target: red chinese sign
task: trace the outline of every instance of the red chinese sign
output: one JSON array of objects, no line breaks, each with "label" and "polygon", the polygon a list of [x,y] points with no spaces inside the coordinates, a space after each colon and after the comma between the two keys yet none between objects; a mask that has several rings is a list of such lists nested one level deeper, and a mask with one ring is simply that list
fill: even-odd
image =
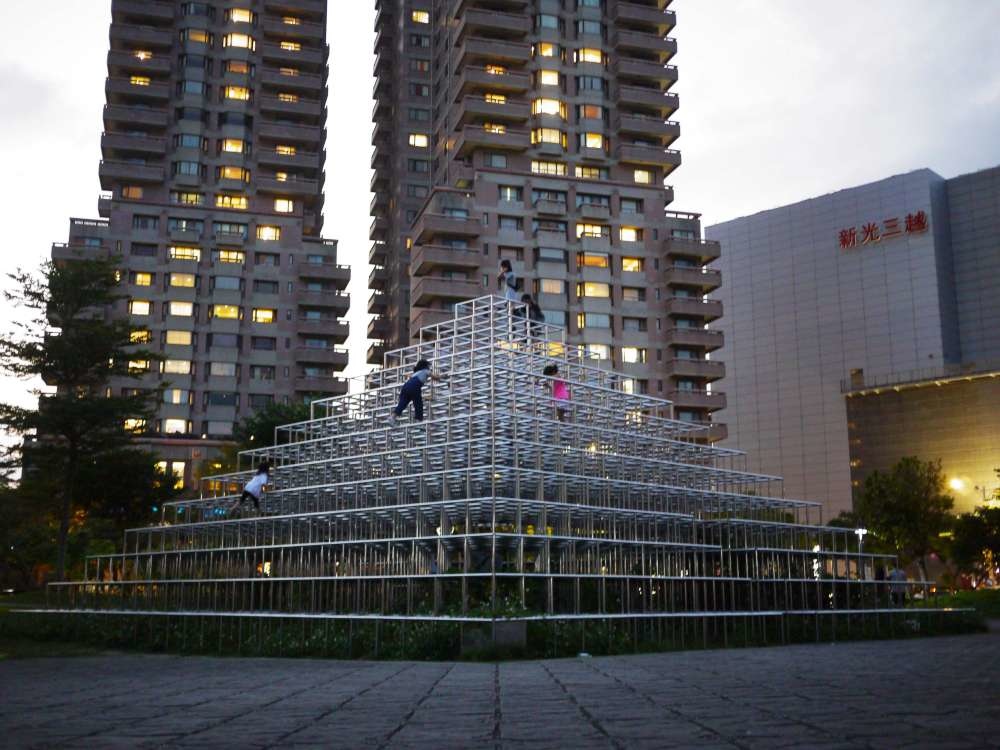
[{"label": "red chinese sign", "polygon": [[855,227],[846,228],[839,231],[839,244],[841,249],[846,250],[854,249],[860,246],[875,244],[898,237],[904,234],[914,234],[926,232],[929,228],[929,220],[925,211],[921,210],[914,213],[907,214],[902,226],[898,217],[884,219],[881,223],[875,222],[867,222],[859,229]]}]

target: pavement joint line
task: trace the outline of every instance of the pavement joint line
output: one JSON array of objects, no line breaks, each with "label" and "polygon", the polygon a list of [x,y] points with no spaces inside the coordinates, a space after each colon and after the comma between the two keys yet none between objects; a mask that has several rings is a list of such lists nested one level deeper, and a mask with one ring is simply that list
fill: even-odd
[{"label": "pavement joint line", "polygon": [[610,735],[607,731],[600,723],[577,699],[568,689],[564,683],[550,670],[548,665],[544,662],[540,664],[542,668],[556,684],[573,704],[587,720],[590,724],[612,743],[612,745],[620,750],[626,750],[626,746]]},{"label": "pavement joint line", "polygon": [[386,748],[394,736],[400,732],[407,724],[419,708],[430,696],[441,682],[456,668],[453,663],[445,672],[438,677],[408,713],[406,713],[401,721],[384,739],[379,745],[379,750]]},{"label": "pavement joint line", "polygon": [[501,686],[500,673],[500,666],[498,662],[494,667],[493,673],[494,721],[492,732],[492,737],[495,750],[500,750],[502,746],[501,734],[502,720]]}]

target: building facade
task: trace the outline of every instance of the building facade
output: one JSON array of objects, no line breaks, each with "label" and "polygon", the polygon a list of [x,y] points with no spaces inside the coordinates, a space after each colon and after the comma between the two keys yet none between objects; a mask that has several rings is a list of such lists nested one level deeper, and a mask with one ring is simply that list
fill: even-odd
[{"label": "building facade", "polygon": [[[53,245],[52,256],[57,262],[97,253],[121,256],[124,300],[108,314],[127,317],[134,326],[136,342],[163,355],[163,363],[135,363],[148,387],[168,383],[154,424],[135,425],[169,471],[189,482],[194,467],[232,436],[234,424],[267,404],[346,393],[346,382],[337,376],[346,366],[347,313],[349,268],[337,264],[337,242],[322,238],[327,78],[326,0],[245,0],[241,3],[113,0],[100,181],[99,220],[72,219],[68,243]],[[109,383],[112,389],[137,388],[135,380]]]},{"label": "building facade", "polygon": [[369,362],[380,365],[385,350],[403,346],[420,327],[451,318],[454,303],[496,290],[498,262],[509,258],[525,292],[535,295],[549,322],[566,327],[569,340],[632,376],[634,391],[673,399],[677,418],[710,424],[726,397],[712,387],[725,372],[715,355],[723,336],[706,325],[722,316],[721,303],[706,296],[720,284],[719,272],[706,266],[719,255],[719,244],[702,240],[698,215],[668,211],[673,191],[664,182],[681,161],[673,145],[680,127],[671,117],[678,107],[676,68],[669,64],[677,45],[668,35],[676,20],[666,0],[627,2],[619,0],[378,0],[371,248]]},{"label": "building facade", "polygon": [[997,412],[1000,354],[1000,167],[947,180],[926,168],[710,227],[705,232],[728,248],[719,263],[724,279],[719,294],[728,311],[721,327],[727,339],[721,354],[730,367],[726,385],[730,404],[719,417],[728,424],[731,442],[749,450],[753,469],[783,474],[789,495],[825,498],[829,515],[851,508],[853,491],[873,469],[886,469],[906,454],[941,461],[960,510],[993,493],[993,468],[1000,465],[1000,440],[980,423],[979,410]]}]

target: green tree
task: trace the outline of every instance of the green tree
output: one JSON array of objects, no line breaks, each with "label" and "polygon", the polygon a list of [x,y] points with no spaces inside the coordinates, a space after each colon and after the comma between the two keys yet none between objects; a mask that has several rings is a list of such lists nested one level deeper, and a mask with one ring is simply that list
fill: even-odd
[{"label": "green tree", "polygon": [[978,507],[973,512],[960,515],[955,520],[951,550],[952,561],[961,572],[979,575],[984,574],[983,563],[988,553],[994,561],[1000,559],[1000,508]]},{"label": "green tree", "polygon": [[4,456],[5,471],[21,471],[20,494],[39,499],[38,514],[52,513],[57,523],[55,577],[65,580],[67,548],[72,520],[99,492],[90,484],[93,474],[86,469],[93,462],[111,462],[122,451],[129,451],[132,435],[125,430],[126,419],[137,419],[141,425],[151,418],[157,397],[156,389],[117,394],[106,389],[111,377],[134,377],[129,360],[158,361],[158,356],[139,347],[128,322],[107,315],[123,297],[119,290],[116,258],[79,258],[65,263],[44,263],[37,272],[19,270],[9,276],[10,286],[3,294],[7,302],[27,314],[0,341],[0,370],[23,379],[42,378],[46,384],[57,387],[55,392],[34,389],[39,402],[35,409],[0,403],[0,425],[7,433],[19,436],[22,440]]},{"label": "green tree", "polygon": [[855,503],[855,513],[869,531],[884,542],[903,560],[916,560],[926,580],[927,575],[926,557],[933,552],[941,550],[940,534],[950,528],[952,521],[951,510],[955,501],[945,492],[945,479],[939,462],[925,462],[915,457],[904,457],[886,473],[876,471],[868,476]]}]

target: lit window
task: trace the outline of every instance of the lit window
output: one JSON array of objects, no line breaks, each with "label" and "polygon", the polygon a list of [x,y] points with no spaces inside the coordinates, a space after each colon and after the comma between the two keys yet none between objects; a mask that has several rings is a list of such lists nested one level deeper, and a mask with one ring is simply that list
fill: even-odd
[{"label": "lit window", "polygon": [[239,319],[239,307],[234,305],[217,304],[212,306],[212,316],[216,318],[229,319]]},{"label": "lit window", "polygon": [[277,315],[277,311],[273,309],[263,308],[253,308],[252,313],[252,320],[256,323],[270,324],[275,322]]},{"label": "lit window", "polygon": [[245,148],[245,142],[240,139],[227,138],[222,141],[222,151],[232,153],[243,153]]},{"label": "lit window", "polygon": [[199,29],[187,29],[181,32],[184,40],[204,44],[210,44],[212,40],[212,36],[209,32]]},{"label": "lit window", "polygon": [[199,206],[204,204],[204,194],[191,192],[171,192],[171,198],[172,202],[184,205],[192,205]]},{"label": "lit window", "polygon": [[651,184],[653,180],[653,176],[651,170],[637,169],[634,172],[634,182],[638,184]]},{"label": "lit window", "polygon": [[131,344],[144,344],[151,343],[152,339],[152,335],[150,331],[146,329],[135,329],[130,332],[129,340]]},{"label": "lit window", "polygon": [[148,77],[144,76],[133,75],[130,79],[130,84],[137,86],[149,86],[152,80]]},{"label": "lit window", "polygon": [[144,432],[146,425],[146,420],[139,418],[130,418],[124,420],[123,427],[126,432],[135,433]]},{"label": "lit window", "polygon": [[506,103],[507,100],[505,95],[501,94],[493,93],[487,93],[484,95],[484,99],[487,103],[502,104]]},{"label": "lit window", "polygon": [[532,173],[562,176],[566,176],[566,165],[560,162],[544,161],[537,161],[533,160],[531,163],[531,169]]},{"label": "lit window", "polygon": [[541,98],[533,100],[532,107],[532,113],[536,115],[541,114],[556,115],[564,119],[566,118],[566,108],[564,103],[557,99]]},{"label": "lit window", "polygon": [[602,167],[586,166],[578,166],[575,167],[575,176],[584,179],[607,179],[606,168]]},{"label": "lit window", "polygon": [[584,344],[584,349],[589,356],[601,360],[610,360],[610,346],[605,344],[589,344]]},{"label": "lit window", "polygon": [[281,49],[287,51],[296,51],[296,52],[301,50],[301,44],[297,42],[287,41],[283,41],[279,44]]},{"label": "lit window", "polygon": [[485,66],[485,70],[488,74],[495,75],[507,75],[507,70],[504,66],[493,64],[488,64]]},{"label": "lit window", "polygon": [[559,49],[558,45],[548,42],[540,42],[537,47],[537,55],[543,57],[555,57],[559,56]]},{"label": "lit window", "polygon": [[243,251],[233,250],[219,250],[217,253],[217,259],[219,262],[226,263],[238,264],[242,265],[245,261],[245,254]]},{"label": "lit window", "polygon": [[296,146],[280,144],[275,147],[275,152],[280,155],[288,156],[292,156],[296,155],[297,151]]},{"label": "lit window", "polygon": [[251,97],[250,89],[246,87],[236,86],[225,86],[225,98],[243,101],[249,101]]},{"label": "lit window", "polygon": [[129,304],[129,311],[132,315],[145,316],[150,314],[152,305],[150,301],[144,300],[132,300]]},{"label": "lit window", "polygon": [[280,198],[275,200],[274,205],[275,212],[282,213],[294,213],[294,201],[290,199],[284,199]]},{"label": "lit window", "polygon": [[187,432],[187,423],[186,419],[174,418],[163,419],[163,432],[166,434],[183,434]]},{"label": "lit window", "polygon": [[608,236],[608,228],[604,225],[585,223],[577,223],[576,228],[576,233],[577,237],[599,238]]},{"label": "lit window", "polygon": [[579,313],[577,316],[577,324],[579,328],[603,328],[607,329],[611,327],[610,315],[603,313]]},{"label": "lit window", "polygon": [[129,372],[145,372],[149,370],[149,360],[129,360],[127,365]]},{"label": "lit window", "polygon": [[209,371],[211,376],[234,377],[236,374],[236,367],[235,363],[223,362],[211,362]]},{"label": "lit window", "polygon": [[133,54],[135,58],[141,61],[147,61],[153,58],[152,52],[145,50],[136,50]]},{"label": "lit window", "polygon": [[586,148],[603,149],[604,147],[604,136],[599,133],[593,133],[589,132],[583,134],[583,144]]},{"label": "lit window", "polygon": [[281,92],[278,96],[279,101],[287,103],[299,103],[299,96],[296,94]]},{"label": "lit window", "polygon": [[195,274],[185,273],[170,273],[170,287],[176,287],[191,288],[195,287],[196,282],[196,278]]},{"label": "lit window", "polygon": [[565,290],[565,281],[558,279],[543,279],[545,278],[539,280],[539,292],[546,294],[563,294]]},{"label": "lit window", "polygon": [[257,227],[256,237],[260,240],[269,241],[276,241],[280,239],[281,231],[280,227],[271,225],[262,225]]},{"label": "lit window", "polygon": [[[643,272],[643,261],[641,258],[633,257],[622,257],[622,270],[625,272]],[[622,228],[623,232],[626,228]]]},{"label": "lit window", "polygon": [[[641,240],[641,231],[635,227],[630,227],[622,226],[619,235],[622,242],[637,242]],[[632,260],[639,260],[637,259],[629,259]],[[629,269],[623,269],[624,270],[631,270]]]},{"label": "lit window", "polygon": [[131,186],[127,185],[122,187],[121,194],[122,198],[128,200],[139,200],[143,198],[144,189],[140,186]]},{"label": "lit window", "polygon": [[410,146],[418,148],[427,148],[429,143],[428,137],[426,134],[416,133],[410,133],[408,137],[408,142]]},{"label": "lit window", "polygon": [[428,24],[430,21],[430,15],[428,11],[420,10],[415,10],[411,12],[411,19],[414,23],[423,24]]},{"label": "lit window", "polygon": [[193,338],[192,332],[188,331],[174,330],[166,330],[166,344],[170,345],[191,346]]},{"label": "lit window", "polygon": [[217,194],[215,203],[216,207],[223,208],[245,210],[248,208],[248,199],[246,196],[223,194]]},{"label": "lit window", "polygon": [[578,284],[577,294],[581,297],[610,298],[610,285],[602,282],[583,282]]},{"label": "lit window", "polygon": [[531,141],[533,144],[538,143],[548,143],[560,145],[565,148],[566,146],[567,138],[564,132],[554,128],[537,128],[532,130],[531,135]]},{"label": "lit window", "polygon": [[193,314],[193,310],[194,306],[192,302],[173,301],[169,302],[169,315],[180,317],[191,317]]},{"label": "lit window", "polygon": [[191,370],[191,362],[188,360],[176,360],[168,359],[163,361],[162,372],[168,374],[181,374],[183,375],[190,374]]},{"label": "lit window", "polygon": [[186,246],[169,246],[169,257],[173,260],[187,260],[200,261],[201,256],[201,252],[199,248]]},{"label": "lit window", "polygon": [[282,18],[282,22],[287,25],[297,26],[301,24],[301,19],[297,17],[289,16],[285,16]]},{"label": "lit window", "polygon": [[577,59],[580,62],[595,63],[604,63],[603,52],[599,49],[591,48],[583,48],[578,50]]},{"label": "lit window", "polygon": [[172,388],[164,390],[163,397],[163,401],[164,403],[177,405],[189,403],[190,397],[189,398],[190,391],[183,389]]},{"label": "lit window", "polygon": [[250,171],[241,167],[231,166],[224,166],[219,169],[219,179],[227,179],[245,182],[249,182],[250,176]]},{"label": "lit window", "polygon": [[231,60],[227,60],[225,63],[225,72],[237,74],[247,75],[251,73],[251,66],[247,61]]},{"label": "lit window", "polygon": [[223,36],[223,47],[230,47],[254,50],[256,43],[253,37],[249,35],[241,33],[231,33]]},{"label": "lit window", "polygon": [[539,73],[539,83],[542,85],[551,85],[558,86],[560,83],[560,75],[558,71],[552,70],[541,70]]},{"label": "lit window", "polygon": [[609,257],[607,253],[582,252],[577,255],[577,264],[582,267],[601,268],[609,268]]},{"label": "lit window", "polygon": [[236,23],[253,23],[253,13],[251,10],[238,8],[228,10],[229,21]]},{"label": "lit window", "polygon": [[286,67],[279,68],[279,74],[292,77],[299,76],[300,72],[298,68]]},{"label": "lit window", "polygon": [[635,347],[621,347],[622,362],[627,363],[644,363],[646,360],[646,349]]},{"label": "lit window", "polygon": [[485,132],[502,135],[506,133],[506,126],[502,124],[486,122],[487,123],[483,123],[482,127]]},{"label": "lit window", "polygon": [[183,489],[184,485],[184,479],[185,461],[175,461],[171,462],[163,461],[158,461],[155,465],[158,470],[165,476],[170,476],[174,478],[173,489]]},{"label": "lit window", "polygon": [[147,273],[138,272],[134,274],[133,285],[147,287],[152,285],[152,273]]}]

